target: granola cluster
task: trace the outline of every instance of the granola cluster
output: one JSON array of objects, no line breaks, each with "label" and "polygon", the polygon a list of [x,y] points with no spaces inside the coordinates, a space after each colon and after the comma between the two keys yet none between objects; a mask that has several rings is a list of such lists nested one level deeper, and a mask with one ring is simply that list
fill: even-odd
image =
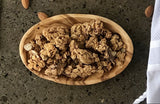
[{"label": "granola cluster", "polygon": [[72,78],[84,78],[89,76],[95,73],[99,73],[101,75],[106,72],[110,71],[115,66],[123,65],[124,61],[125,61],[126,51],[126,46],[122,40],[119,34],[115,33],[113,33],[110,31],[104,28],[103,22],[97,20],[93,20],[88,22],[76,24],[69,28],[63,25],[58,25],[56,24],[44,29],[43,30],[41,34],[36,34],[35,38],[28,43],[24,45],[24,49],[29,52],[28,53],[29,57],[28,62],[28,67],[33,70],[40,71],[44,70],[44,74],[48,75],[50,77],[57,78],[60,76],[64,76]]}]

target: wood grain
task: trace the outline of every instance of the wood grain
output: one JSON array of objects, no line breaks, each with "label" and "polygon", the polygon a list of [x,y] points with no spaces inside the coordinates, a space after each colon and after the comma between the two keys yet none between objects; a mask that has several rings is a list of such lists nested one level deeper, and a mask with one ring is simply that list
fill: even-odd
[{"label": "wood grain", "polygon": [[[26,32],[22,38],[19,46],[20,56],[25,66],[32,72],[42,78],[53,81],[58,83],[70,85],[89,85],[98,83],[109,79],[114,77],[120,73],[127,67],[131,60],[133,55],[133,45],[131,40],[127,33],[125,32],[123,28],[116,23],[111,20],[100,16],[87,14],[63,14],[61,15],[57,15],[46,19],[33,26]],[[92,75],[87,78],[83,79],[73,79],[62,76],[61,77],[57,79],[46,76],[43,71],[42,72],[38,72],[34,70],[28,68],[27,64],[27,53],[24,49],[24,44],[28,43],[30,40],[34,38],[36,34],[42,32],[43,29],[47,27],[56,23],[57,24],[62,24],[68,26],[69,28],[73,25],[77,23],[81,23],[92,20],[93,19],[100,20],[104,22],[104,25],[105,27],[113,32],[117,33],[121,35],[122,39],[127,46],[127,55],[126,55],[124,64],[121,66],[117,66],[113,68],[110,72],[106,72],[102,77],[97,73],[96,73]]]}]

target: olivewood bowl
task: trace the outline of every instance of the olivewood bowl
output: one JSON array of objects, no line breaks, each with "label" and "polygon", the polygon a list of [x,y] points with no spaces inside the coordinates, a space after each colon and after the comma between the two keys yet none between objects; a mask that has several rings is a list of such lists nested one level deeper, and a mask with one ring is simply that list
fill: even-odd
[{"label": "olivewood bowl", "polygon": [[[60,15],[57,15],[46,19],[40,22],[33,26],[26,32],[22,38],[19,46],[20,56],[25,66],[32,72],[42,78],[53,81],[58,83],[70,85],[89,85],[101,82],[109,79],[114,77],[120,73],[127,67],[130,62],[132,58],[133,52],[133,46],[132,42],[130,38],[123,28],[116,23],[111,20],[100,16],[87,14],[64,14]],[[105,23],[104,24],[105,27],[113,32],[120,34],[121,37],[124,42],[127,46],[127,51],[124,64],[121,66],[116,66],[109,72],[105,72],[103,76],[101,77],[99,76],[102,76],[96,73],[84,79],[74,79],[68,78],[64,76],[57,79],[49,77],[42,72],[38,72],[32,69],[29,69],[27,65],[27,57],[26,52],[23,47],[27,43],[32,39],[35,37],[35,33],[41,32],[43,28],[47,27],[53,24],[54,23],[59,23],[67,25],[69,27],[70,27],[74,24],[89,21],[93,19],[100,20]]]}]

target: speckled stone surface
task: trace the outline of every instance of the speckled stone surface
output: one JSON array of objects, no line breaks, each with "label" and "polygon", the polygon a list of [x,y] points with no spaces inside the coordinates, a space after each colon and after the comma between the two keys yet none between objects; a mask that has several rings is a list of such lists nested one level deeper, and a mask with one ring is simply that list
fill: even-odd
[{"label": "speckled stone surface", "polygon": [[[25,10],[22,6],[20,0],[0,0],[0,104],[132,104],[135,98],[136,98],[144,92],[146,87],[146,72],[148,56],[150,35],[151,18],[145,18],[144,11],[147,6],[151,4],[154,4],[154,0],[30,0],[30,6],[28,10]],[[42,79],[33,74],[27,69],[26,69],[21,60],[19,54],[19,43],[21,38],[26,31],[33,25],[39,21],[37,14],[38,11],[42,11],[46,13],[50,16],[59,14],[70,13],[85,13],[94,14],[106,17],[111,19],[121,25],[128,33],[133,41],[134,47],[135,49],[133,59],[127,68],[119,75],[114,78],[104,82],[95,85],[85,86],[71,86],[58,84],[53,82]],[[144,102],[141,104],[145,104],[145,100]]]}]

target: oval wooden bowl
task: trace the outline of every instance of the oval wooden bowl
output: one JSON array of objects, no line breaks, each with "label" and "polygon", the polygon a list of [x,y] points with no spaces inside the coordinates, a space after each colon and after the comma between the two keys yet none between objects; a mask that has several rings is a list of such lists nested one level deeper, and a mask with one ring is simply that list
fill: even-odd
[{"label": "oval wooden bowl", "polygon": [[[20,54],[20,56],[25,66],[32,72],[42,78],[53,81],[58,83],[70,85],[89,85],[101,82],[109,79],[114,77],[120,73],[127,67],[130,62],[132,58],[133,52],[133,45],[131,40],[127,33],[125,32],[123,28],[116,23],[111,20],[100,16],[87,14],[63,14],[61,15],[57,15],[44,20],[33,26],[25,33],[21,40],[19,48]],[[92,75],[87,78],[83,79],[74,79],[68,78],[64,76],[57,79],[46,76],[43,71],[42,72],[38,72],[34,70],[28,68],[28,65],[27,60],[28,60],[26,52],[23,47],[27,43],[32,39],[35,37],[35,33],[43,32],[42,31],[42,29],[51,25],[55,23],[60,23],[65,25],[69,27],[69,28],[73,25],[77,23],[81,23],[92,20],[93,19],[100,20],[104,22],[104,25],[105,27],[113,32],[120,34],[121,37],[124,42],[127,46],[127,55],[126,55],[124,64],[122,66],[118,67],[117,66],[113,68],[110,72],[106,72],[102,77],[99,76],[102,76],[96,73]]]}]

